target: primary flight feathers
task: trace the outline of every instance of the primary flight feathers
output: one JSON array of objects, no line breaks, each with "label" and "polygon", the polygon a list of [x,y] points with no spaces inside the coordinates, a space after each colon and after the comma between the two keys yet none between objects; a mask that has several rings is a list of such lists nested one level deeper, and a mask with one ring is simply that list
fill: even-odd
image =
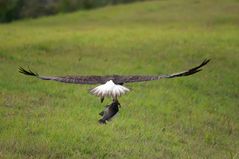
[{"label": "primary flight feathers", "polygon": [[19,72],[23,74],[36,77],[43,80],[52,80],[60,82],[68,83],[83,84],[103,84],[111,80],[116,84],[121,84],[133,82],[139,82],[155,80],[159,80],[163,78],[170,78],[186,76],[191,75],[200,71],[202,70],[200,69],[210,61],[209,59],[205,59],[200,65],[185,71],[167,75],[133,75],[125,76],[121,75],[99,76],[94,75],[90,76],[42,76],[37,73],[32,72],[30,69],[28,71],[21,67],[19,67]]}]

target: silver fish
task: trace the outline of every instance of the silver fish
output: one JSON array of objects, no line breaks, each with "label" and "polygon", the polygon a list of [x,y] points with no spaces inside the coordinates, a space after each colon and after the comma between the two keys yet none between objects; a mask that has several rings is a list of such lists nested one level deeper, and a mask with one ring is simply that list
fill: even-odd
[{"label": "silver fish", "polygon": [[102,119],[99,120],[99,123],[102,124],[106,124],[106,121],[111,121],[109,120],[113,118],[111,117],[113,117],[118,113],[120,104],[117,100],[115,101],[114,101],[109,105],[107,105],[105,109],[101,112],[98,114],[102,116]]}]

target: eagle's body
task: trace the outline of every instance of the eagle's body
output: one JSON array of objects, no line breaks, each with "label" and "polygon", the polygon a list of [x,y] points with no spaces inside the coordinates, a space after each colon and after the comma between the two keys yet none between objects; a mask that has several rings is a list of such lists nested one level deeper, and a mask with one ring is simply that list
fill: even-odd
[{"label": "eagle's body", "polygon": [[[130,90],[122,85],[125,83],[140,82],[146,81],[157,80],[159,80],[165,78],[172,78],[186,76],[194,74],[202,70],[200,68],[207,64],[210,60],[204,60],[200,65],[190,69],[186,71],[181,72],[167,75],[138,75],[124,76],[120,75],[104,76],[94,76],[96,75],[90,76],[41,76],[37,73],[32,72],[31,70],[27,71],[21,67],[19,68],[19,72],[26,75],[34,76],[40,79],[45,80],[50,80],[67,83],[82,84],[102,84],[90,90],[90,92],[93,94],[101,98],[102,103],[105,97],[110,97],[113,99],[113,103],[111,104],[112,105],[105,110],[114,110],[110,112],[112,113],[105,113],[105,115],[108,121],[111,117],[112,117],[118,112],[117,108],[114,103],[119,100],[116,99]],[[106,111],[104,112],[108,112],[110,111]]]}]

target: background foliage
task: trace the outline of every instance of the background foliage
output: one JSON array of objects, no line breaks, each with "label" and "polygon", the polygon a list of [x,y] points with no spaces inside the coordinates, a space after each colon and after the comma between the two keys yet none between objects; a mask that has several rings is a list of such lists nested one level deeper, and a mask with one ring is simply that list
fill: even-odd
[{"label": "background foliage", "polygon": [[33,18],[45,15],[50,15],[58,13],[76,11],[74,10],[83,9],[90,9],[102,6],[108,5],[112,5],[122,3],[129,3],[135,1],[141,1],[139,0],[0,0],[0,22],[10,22],[10,21],[22,18]]}]

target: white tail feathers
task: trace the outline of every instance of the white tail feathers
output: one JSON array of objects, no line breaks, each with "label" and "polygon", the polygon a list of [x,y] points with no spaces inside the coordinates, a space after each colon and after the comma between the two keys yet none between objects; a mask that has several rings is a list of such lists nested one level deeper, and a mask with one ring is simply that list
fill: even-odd
[{"label": "white tail feathers", "polygon": [[121,96],[127,92],[131,91],[127,88],[121,85],[118,85],[116,84],[111,80],[102,85],[96,87],[90,90],[91,93],[99,97],[109,97],[116,98],[120,96]]}]

